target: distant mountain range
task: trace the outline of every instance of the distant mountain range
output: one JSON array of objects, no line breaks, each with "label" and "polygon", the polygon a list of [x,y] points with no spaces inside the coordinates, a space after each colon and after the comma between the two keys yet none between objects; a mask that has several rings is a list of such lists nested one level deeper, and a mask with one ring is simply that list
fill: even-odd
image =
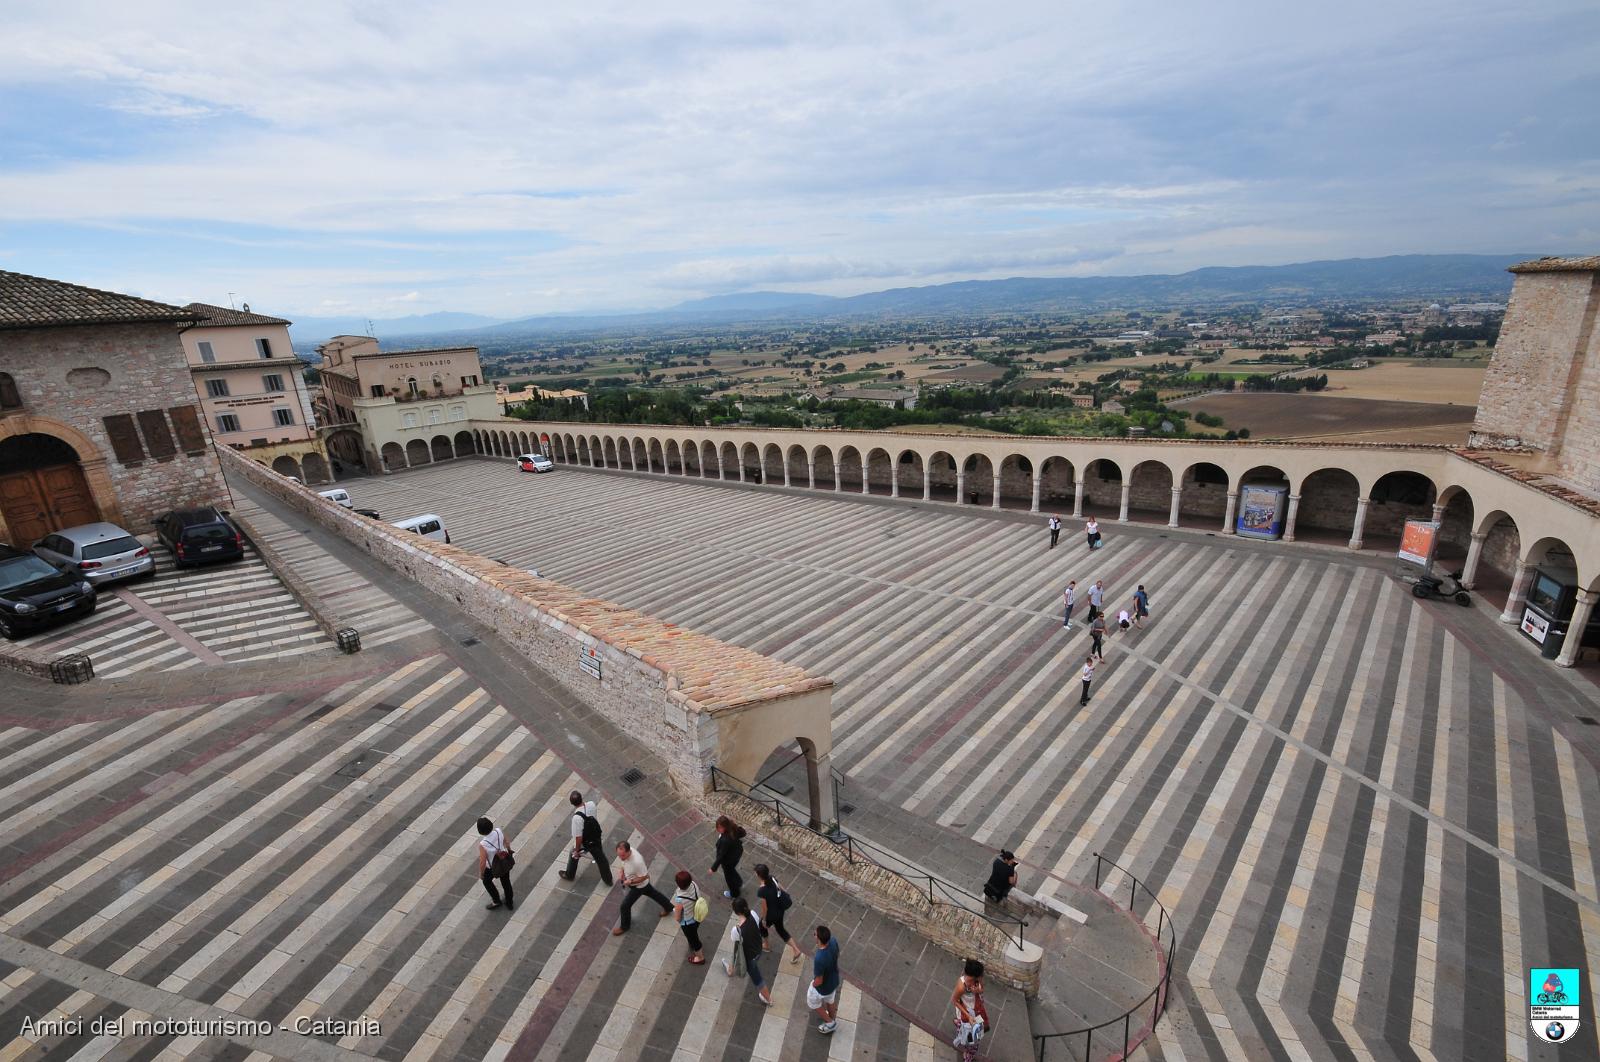
[{"label": "distant mountain range", "polygon": [[[384,342],[430,337],[428,342],[508,342],[520,338],[597,331],[644,331],[707,324],[944,317],[968,314],[1062,312],[1113,309],[1201,308],[1248,302],[1292,304],[1342,300],[1506,298],[1513,282],[1507,267],[1535,256],[1525,255],[1412,255],[1320,261],[1278,266],[1210,267],[1179,274],[983,280],[891,289],[848,297],[767,291],[737,293],[693,300],[656,312],[598,315],[551,315],[506,320],[459,313],[440,313],[370,321],[374,333]],[[307,318],[294,321],[293,336],[301,345],[343,333],[366,334],[366,318]]]}]

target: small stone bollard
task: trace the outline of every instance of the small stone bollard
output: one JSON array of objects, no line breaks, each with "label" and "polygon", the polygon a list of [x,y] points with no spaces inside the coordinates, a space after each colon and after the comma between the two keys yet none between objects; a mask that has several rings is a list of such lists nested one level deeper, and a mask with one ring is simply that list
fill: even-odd
[{"label": "small stone bollard", "polygon": [[358,630],[352,627],[344,627],[336,630],[336,642],[340,651],[346,654],[353,654],[360,651],[361,647],[360,636]]},{"label": "small stone bollard", "polygon": [[50,662],[49,669],[52,681],[59,684],[79,684],[87,682],[95,676],[91,659],[87,654],[79,652],[66,654]]}]

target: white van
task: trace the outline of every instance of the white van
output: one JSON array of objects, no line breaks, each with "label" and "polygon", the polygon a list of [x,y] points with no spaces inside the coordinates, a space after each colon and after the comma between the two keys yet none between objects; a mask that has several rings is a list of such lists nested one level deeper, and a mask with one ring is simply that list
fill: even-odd
[{"label": "white van", "polygon": [[353,508],[353,502],[347,490],[340,488],[318,491],[319,496],[326,498],[346,508]]},{"label": "white van", "polygon": [[392,526],[447,544],[451,541],[440,517],[434,514],[423,514],[402,520],[393,522]]}]

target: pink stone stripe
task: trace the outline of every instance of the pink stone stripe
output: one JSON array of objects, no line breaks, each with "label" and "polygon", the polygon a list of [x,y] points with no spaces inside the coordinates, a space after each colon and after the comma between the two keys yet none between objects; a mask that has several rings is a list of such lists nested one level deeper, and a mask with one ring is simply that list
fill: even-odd
[{"label": "pink stone stripe", "polygon": [[160,612],[144,602],[133,591],[125,591],[117,594],[131,609],[166,633],[176,642],[204,662],[210,664],[223,664],[227,662],[224,658],[206,646]]}]

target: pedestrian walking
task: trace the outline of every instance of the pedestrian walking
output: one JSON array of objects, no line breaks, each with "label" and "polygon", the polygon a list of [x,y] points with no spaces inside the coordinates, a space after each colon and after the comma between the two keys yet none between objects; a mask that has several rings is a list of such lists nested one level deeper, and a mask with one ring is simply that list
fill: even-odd
[{"label": "pedestrian walking", "polygon": [[613,935],[619,936],[628,931],[631,925],[631,909],[641,896],[647,897],[658,904],[661,909],[659,917],[664,918],[673,912],[673,904],[650,883],[647,864],[641,855],[633,850],[627,841],[617,843],[617,874],[627,891],[620,910],[619,923],[613,930]]},{"label": "pedestrian walking", "polygon": [[1120,631],[1125,632],[1129,630],[1132,625],[1132,620],[1129,611],[1124,609],[1119,611],[1117,619],[1117,626]]},{"label": "pedestrian walking", "polygon": [[1143,584],[1139,584],[1133,597],[1134,605],[1134,622],[1136,627],[1143,629],[1143,619],[1149,616],[1149,600],[1148,595]]},{"label": "pedestrian walking", "polygon": [[580,856],[586,852],[590,855],[604,884],[609,888],[614,884],[608,858],[604,851],[602,829],[595,816],[595,804],[591,801],[585,801],[581,793],[575,790],[569,793],[569,802],[573,808],[570,818],[570,832],[572,844],[565,870],[558,872],[558,876],[570,882],[574,882]]},{"label": "pedestrian walking", "polygon": [[995,902],[1003,902],[1017,883],[1017,859],[1011,851],[1002,849],[993,861],[990,876],[983,888],[984,896]]},{"label": "pedestrian walking", "polygon": [[1098,658],[1103,661],[1103,639],[1107,629],[1104,613],[1095,615],[1090,624],[1090,632],[1092,641],[1091,656]]},{"label": "pedestrian walking", "polygon": [[[745,967],[752,984],[756,987],[759,998],[764,1005],[770,1006],[772,1002],[770,992],[765,982],[759,963],[762,947],[762,934],[760,922],[744,899],[738,897],[733,903],[735,922],[732,933],[744,961]],[[733,975],[732,963],[724,959],[724,967],[729,976]]]},{"label": "pedestrian walking", "polygon": [[1091,621],[1103,611],[1104,589],[1102,581],[1098,580],[1088,591],[1089,609],[1089,617]]},{"label": "pedestrian walking", "polygon": [[736,869],[743,852],[742,840],[746,831],[727,815],[722,815],[717,818],[715,825],[717,836],[715,847],[714,861],[710,869],[713,874],[722,869],[727,887],[723,894],[724,898],[738,899],[742,891],[742,877]]},{"label": "pedestrian walking", "polygon": [[690,873],[686,870],[679,870],[675,876],[676,891],[672,899],[674,916],[688,945],[689,951],[688,963],[695,965],[704,965],[705,961],[703,945],[699,935],[699,924],[709,913],[709,904],[702,896]]},{"label": "pedestrian walking", "polygon": [[1094,550],[1100,548],[1101,542],[1101,536],[1097,520],[1091,516],[1086,522],[1085,527],[1086,541],[1090,550]]},{"label": "pedestrian walking", "polygon": [[1050,533],[1050,543],[1049,548],[1054,549],[1059,539],[1062,527],[1062,523],[1059,515],[1052,514],[1049,518],[1048,525]]},{"label": "pedestrian walking", "polygon": [[1064,613],[1063,628],[1068,630],[1072,629],[1071,618],[1076,603],[1076,580],[1069,582],[1063,594],[1064,606]]},{"label": "pedestrian walking", "polygon": [[955,1011],[956,1036],[952,1044],[961,1050],[963,1062],[971,1062],[978,1057],[978,1045],[989,1028],[989,1019],[983,997],[984,965],[980,960],[967,959],[951,998]]},{"label": "pedestrian walking", "polygon": [[1086,659],[1081,675],[1082,685],[1082,694],[1080,705],[1085,705],[1089,702],[1091,685],[1095,673],[1094,656],[1090,655]]},{"label": "pedestrian walking", "polygon": [[757,898],[761,901],[761,921],[764,952],[771,950],[766,938],[774,931],[792,952],[790,962],[798,963],[803,953],[784,925],[784,914],[793,904],[793,897],[779,886],[766,864],[756,864],[753,869],[758,880]]},{"label": "pedestrian walking", "polygon": [[[514,896],[510,878],[510,871],[514,865],[514,855],[502,830],[498,828],[486,817],[480,817],[477,821],[477,830],[480,837],[477,848],[479,877],[493,902],[487,905],[487,910],[496,910],[503,906],[509,910],[514,910]],[[504,890],[504,902],[495,884],[497,879]]]},{"label": "pedestrian walking", "polygon": [[839,967],[839,942],[834,939],[828,926],[819,924],[814,930],[817,947],[813,954],[813,979],[807,993],[807,1006],[816,1011],[822,1020],[818,1027],[819,1033],[832,1034],[837,1028],[837,1012],[841,982]]}]

